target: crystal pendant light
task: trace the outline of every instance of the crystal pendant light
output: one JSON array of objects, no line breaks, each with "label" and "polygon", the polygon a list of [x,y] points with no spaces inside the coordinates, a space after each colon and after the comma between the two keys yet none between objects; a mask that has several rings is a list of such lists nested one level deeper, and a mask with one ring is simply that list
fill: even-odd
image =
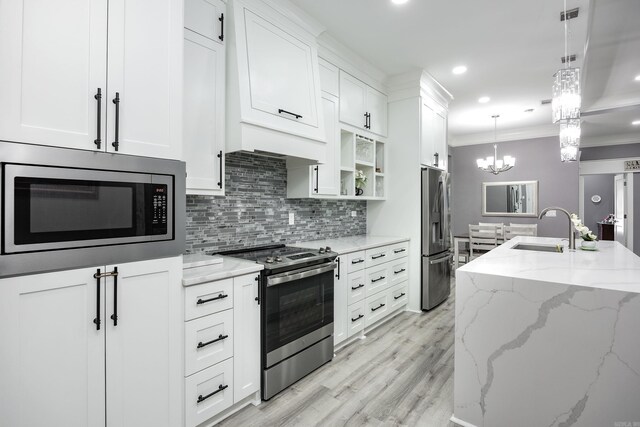
[{"label": "crystal pendant light", "polygon": [[[505,156],[503,160],[499,160],[497,157],[497,144],[494,144],[494,156],[490,156],[485,159],[477,159],[477,167],[482,170],[497,175],[502,172],[510,170],[515,164],[516,159],[511,156]],[[495,115],[491,117],[494,119],[494,142],[497,141],[497,119],[500,115]]]},{"label": "crystal pendant light", "polygon": [[580,81],[580,68],[569,68],[570,59],[568,52],[568,22],[570,18],[567,14],[566,0],[564,0],[564,61],[565,67],[559,70],[554,76],[554,83],[552,89],[552,117],[553,123],[557,123],[563,120],[580,119],[581,100]]},{"label": "crystal pendant light", "polygon": [[581,126],[579,119],[572,119],[570,120],[564,120],[560,122],[560,138],[561,158],[562,162],[577,161],[578,149],[580,144]]}]

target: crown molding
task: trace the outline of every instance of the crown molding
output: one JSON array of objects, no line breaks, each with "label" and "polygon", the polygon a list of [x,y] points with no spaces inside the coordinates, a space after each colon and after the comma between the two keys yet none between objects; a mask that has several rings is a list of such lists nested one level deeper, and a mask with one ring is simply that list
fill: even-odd
[{"label": "crown molding", "polygon": [[393,76],[387,81],[391,91],[389,102],[397,101],[409,98],[421,96],[425,96],[433,100],[446,109],[447,109],[449,104],[453,99],[453,95],[432,76],[424,70],[417,69],[403,74]]},{"label": "crown molding", "polygon": [[327,29],[317,20],[294,4],[287,0],[261,0],[261,1],[298,26],[311,34],[315,37],[317,37]]},{"label": "crown molding", "polygon": [[640,133],[633,134],[623,134],[607,136],[587,137],[583,137],[581,143],[581,147],[593,147],[606,146],[619,145],[640,143]]}]

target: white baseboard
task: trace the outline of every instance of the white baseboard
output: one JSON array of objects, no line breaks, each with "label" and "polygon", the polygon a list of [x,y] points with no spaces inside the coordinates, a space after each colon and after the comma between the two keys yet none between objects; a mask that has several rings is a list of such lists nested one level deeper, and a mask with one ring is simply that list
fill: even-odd
[{"label": "white baseboard", "polygon": [[453,422],[453,423],[463,427],[476,427],[476,426],[470,423],[460,420],[453,415],[450,417],[450,421]]}]

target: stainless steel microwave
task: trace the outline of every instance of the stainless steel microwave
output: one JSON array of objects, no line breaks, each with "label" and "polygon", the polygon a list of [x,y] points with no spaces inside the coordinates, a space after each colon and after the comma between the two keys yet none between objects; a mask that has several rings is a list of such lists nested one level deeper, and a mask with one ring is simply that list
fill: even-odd
[{"label": "stainless steel microwave", "polygon": [[184,250],[185,192],[185,164],[177,161],[13,143],[0,142],[2,209],[2,220],[0,235],[0,277],[141,260],[181,254]]}]

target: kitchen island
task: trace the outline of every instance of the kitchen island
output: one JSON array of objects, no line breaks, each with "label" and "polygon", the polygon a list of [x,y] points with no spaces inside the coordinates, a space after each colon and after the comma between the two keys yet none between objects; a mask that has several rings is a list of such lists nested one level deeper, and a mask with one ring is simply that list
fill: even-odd
[{"label": "kitchen island", "polygon": [[[569,250],[560,238],[517,237],[457,270],[456,281],[454,413],[451,420],[462,426],[633,426],[640,422],[640,258],[617,242],[598,242],[598,251]],[[565,245],[563,253],[513,249],[518,244],[546,245],[553,249],[557,243]]]}]

